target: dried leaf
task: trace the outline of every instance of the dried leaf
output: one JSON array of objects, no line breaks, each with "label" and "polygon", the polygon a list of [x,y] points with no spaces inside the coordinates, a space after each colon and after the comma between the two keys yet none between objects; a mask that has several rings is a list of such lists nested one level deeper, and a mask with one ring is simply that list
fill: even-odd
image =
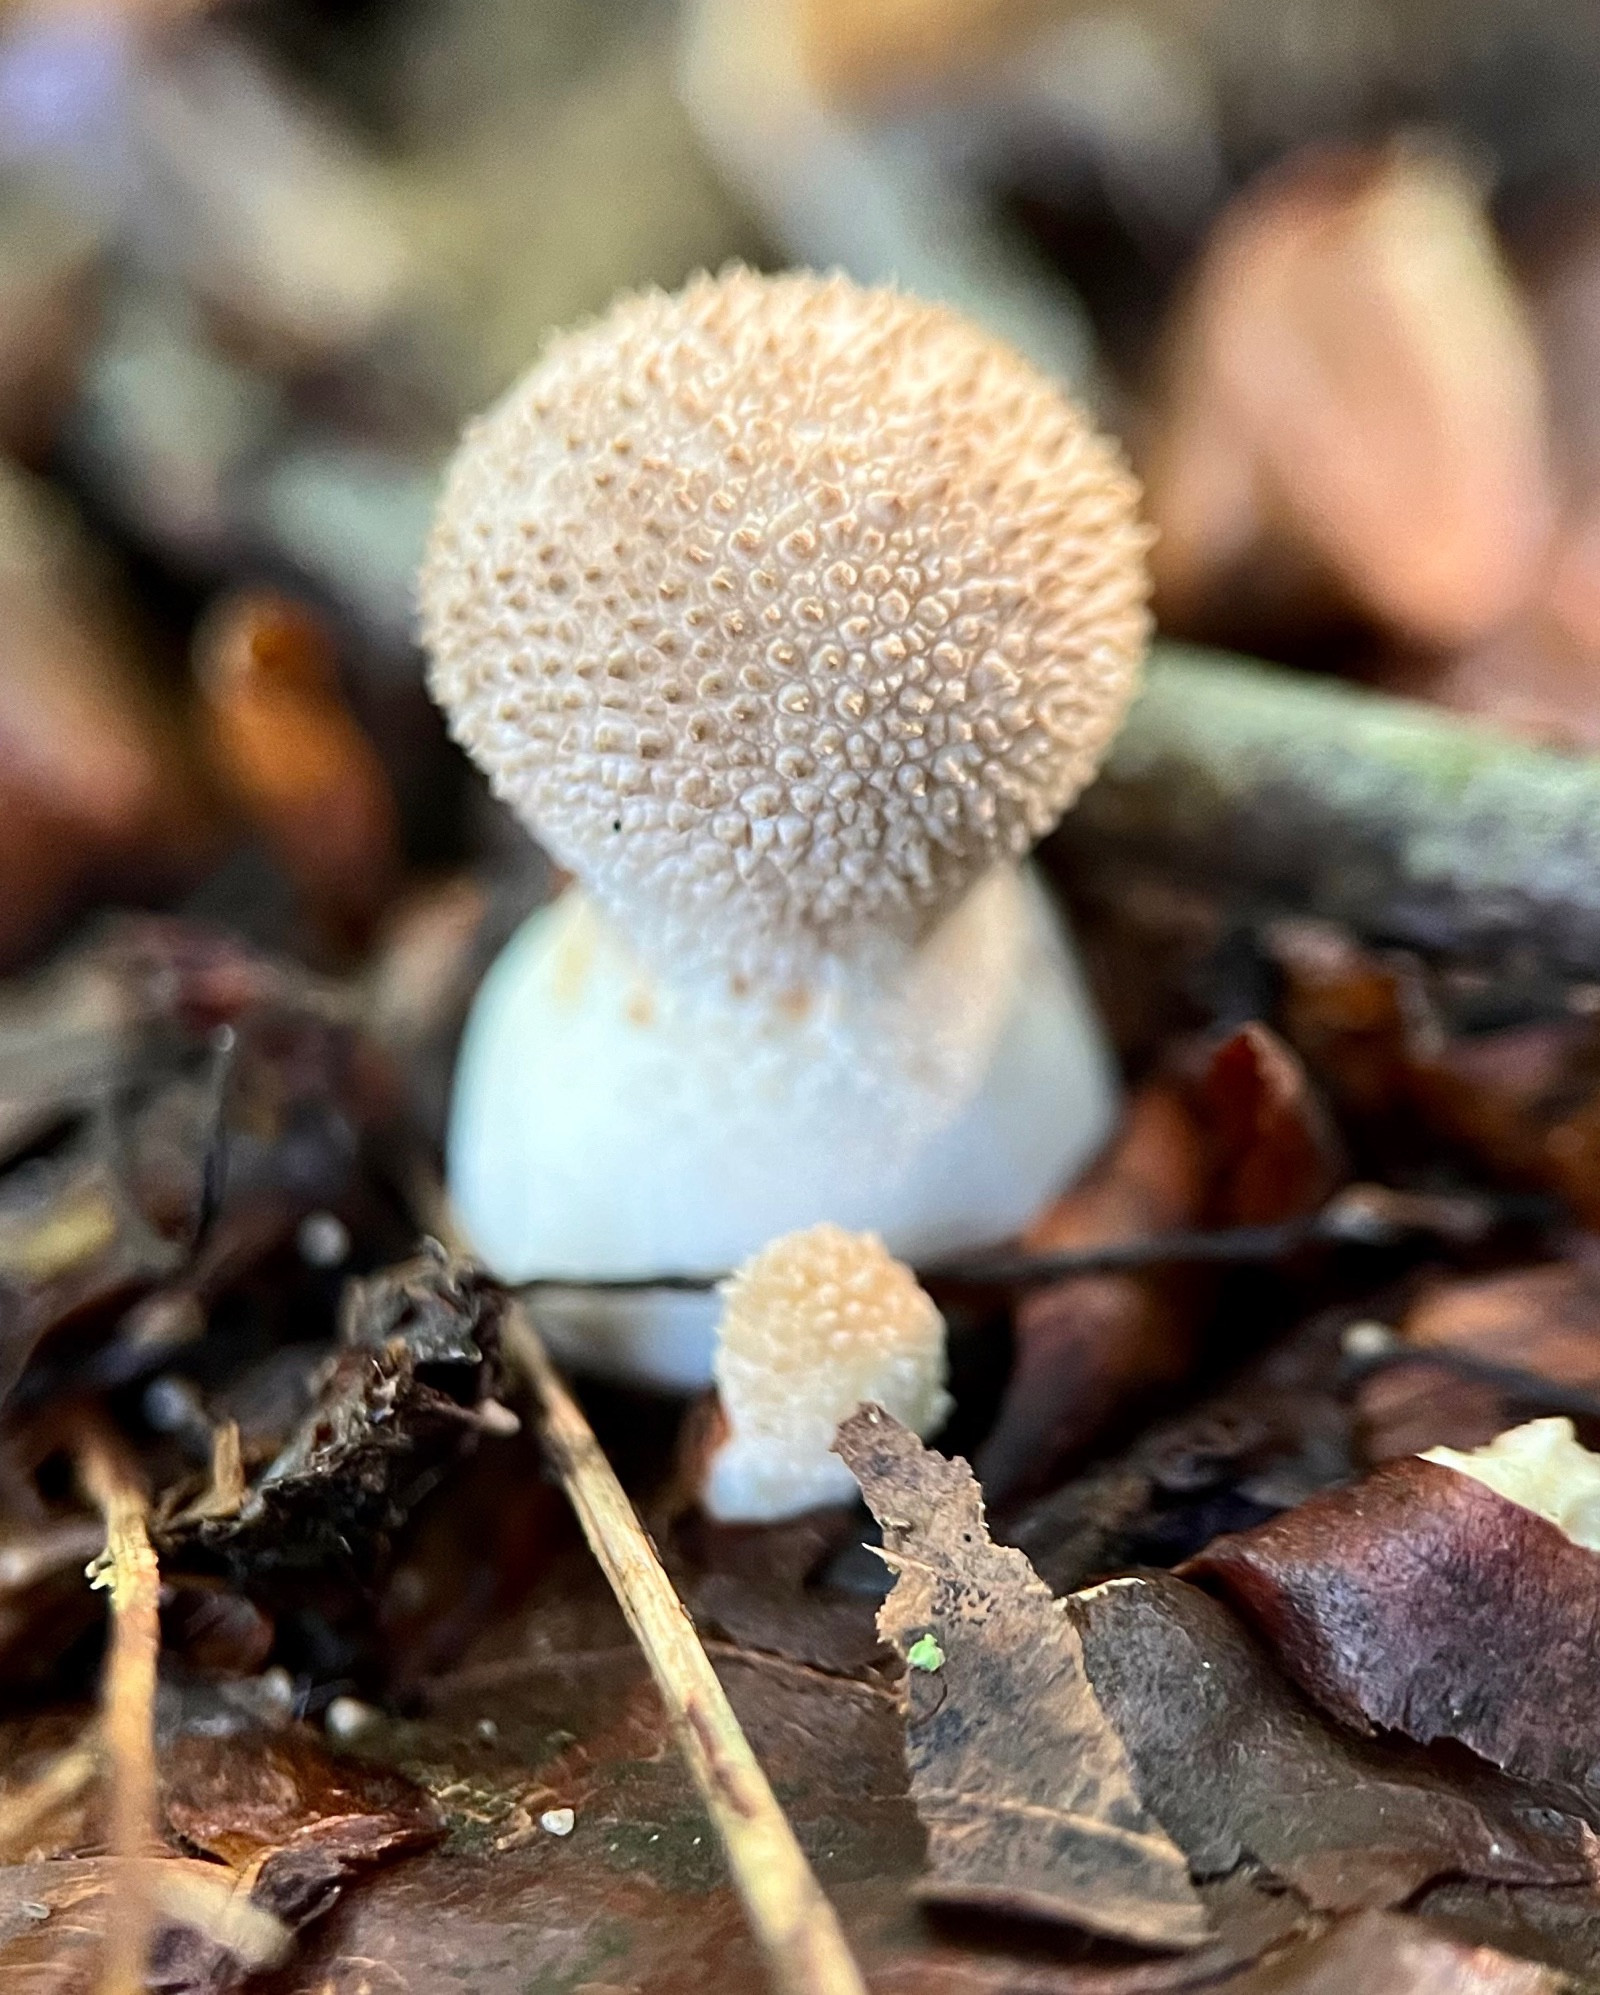
[{"label": "dried leaf", "polygon": [[1141,1802],[1125,1755],[1088,1682],[1076,1629],[1018,1551],[993,1544],[984,1524],[981,1494],[966,1464],[935,1454],[878,1408],[868,1407],[841,1425],[836,1444],[884,1531],[884,1555],[897,1580],[879,1615],[879,1631],[902,1651],[930,1632],[945,1656],[937,1673],[911,1672],[906,1684],[907,1750],[914,1799],[930,1833],[930,1871],[917,1890],[929,1902],[983,1906],[1058,1920],[1143,1946],[1178,1949],[1202,1945],[1210,1928],[1180,1852]]},{"label": "dried leaf", "polygon": [[1211,1154],[1211,1189],[1206,1212],[1208,1222],[1221,1227],[1270,1224],[1315,1212],[1332,1194],[1344,1176],[1339,1136],[1296,1053],[1265,1025],[1250,1021],[1216,1047],[1198,1087],[1198,1101]]},{"label": "dried leaf", "polygon": [[58,496],[15,468],[0,461],[0,627],[5,633],[4,670],[0,672],[0,960],[17,961],[106,880],[121,880],[124,891],[185,879],[207,847],[210,829],[180,736],[152,694],[106,567]]},{"label": "dried leaf", "polygon": [[[98,1987],[103,1935],[119,1882],[117,1867],[106,1858],[80,1857],[0,1867],[0,1979],[17,1989],[48,1990],[50,1995],[91,1995]],[[174,1879],[209,1899],[227,1874],[213,1863],[171,1856],[160,1861],[160,1879]],[[193,1982],[148,1982],[164,1995],[220,1995],[240,1985],[239,1977],[197,1988]],[[157,1946],[167,1945],[168,1926],[158,1938]]]},{"label": "dried leaf", "polygon": [[1439,1282],[1426,1289],[1407,1311],[1398,1328],[1407,1341],[1425,1349],[1462,1354],[1485,1363],[1537,1374],[1558,1385],[1600,1392],[1600,1265],[1588,1257],[1488,1276]]},{"label": "dried leaf", "polygon": [[1285,922],[1273,928],[1270,945],[1287,981],[1284,1011],[1286,1031],[1339,1104],[1368,1124],[1369,1137],[1400,1158],[1415,1152],[1422,1136],[1508,1181],[1546,1188],[1564,1199],[1584,1224],[1600,1224],[1600,1029],[1593,1017],[1577,1016],[1475,1033],[1453,1033],[1439,1014],[1419,973],[1403,959],[1383,959],[1329,923]]},{"label": "dried leaf", "polygon": [[[1266,1224],[1311,1213],[1327,1199],[1343,1175],[1338,1137],[1297,1056],[1266,1026],[1252,1021],[1204,1053],[1192,1083],[1150,1081],[1134,1096],[1112,1149],[1082,1182],[1057,1201],[1029,1230],[1026,1244],[1038,1252],[1114,1243],[1189,1227]],[[990,1503],[998,1505],[1049,1482],[1142,1393],[1178,1382],[1196,1360],[1198,1331],[1216,1287],[1193,1267],[1075,1277],[1028,1294],[1016,1310],[1014,1371],[996,1421],[977,1456],[977,1469]]]},{"label": "dried leaf", "polygon": [[1343,1399],[1340,1330],[1347,1316],[1334,1313],[1314,1316],[1248,1366],[1222,1391],[1142,1432],[1115,1459],[1004,1519],[1003,1539],[1023,1550],[1054,1592],[1063,1594],[1136,1565],[1169,1567],[1207,1545],[1219,1532],[1241,1530],[1325,1487],[1345,1482],[1353,1471],[1349,1411]]},{"label": "dried leaf", "polygon": [[[587,1982],[672,1995],[759,1989],[763,1975],[707,1816],[673,1745],[661,1703],[605,1582],[582,1547],[546,1572],[523,1616],[496,1631],[460,1672],[417,1689],[417,1718],[362,1734],[362,1757],[395,1762],[423,1781],[449,1825],[445,1845],[370,1878],[307,1943],[306,1985],[353,1995],[365,1984],[410,1995],[433,1995],[466,1973],[475,1995],[525,1995],[528,1988],[579,1989]],[[932,1952],[938,1943],[909,1909],[905,1887],[921,1864],[922,1834],[906,1794],[897,1701],[884,1686],[717,1646],[713,1658],[745,1731],[868,1969],[888,1936]],[[553,1808],[574,1810],[571,1834],[557,1837],[540,1823]]]},{"label": "dried leaf", "polygon": [[1390,1728],[1420,1740],[1457,1739],[1487,1759],[1529,1779],[1567,1784],[1594,1799],[1600,1792],[1600,1690],[1600,1555],[1577,1545],[1552,1523],[1449,1467],[1415,1458],[1384,1464],[1355,1487],[1318,1496],[1253,1531],[1217,1540],[1184,1569],[1223,1592],[1271,1644],[1294,1679],[1335,1716],[1359,1729]]},{"label": "dried leaf", "polygon": [[1226,1995],[1425,1995],[1558,1995],[1563,1982],[1548,1969],[1432,1931],[1423,1921],[1369,1911],[1338,1923],[1328,1934],[1297,1946],[1220,1985]]},{"label": "dried leaf", "polygon": [[1416,1455],[1441,1444],[1465,1450],[1481,1446],[1534,1411],[1549,1411],[1548,1405],[1517,1410],[1502,1387],[1483,1379],[1460,1375],[1447,1367],[1398,1357],[1375,1370],[1359,1381],[1354,1395],[1355,1427],[1361,1463],[1365,1467]]},{"label": "dried leaf", "polygon": [[397,881],[400,860],[398,811],[383,764],[341,695],[333,640],[326,626],[308,607],[292,599],[257,591],[230,596],[213,608],[196,641],[196,674],[205,716],[207,744],[222,788],[267,842],[303,901],[320,940],[338,954],[366,942]]},{"label": "dried leaf", "polygon": [[99,1323],[177,1271],[187,1256],[184,1242],[163,1236],[134,1199],[132,1187],[105,1155],[104,1124],[64,1151],[19,1167],[0,1180],[0,1400],[9,1397],[43,1340],[75,1324]]},{"label": "dried leaf", "polygon": [[1420,1897],[1415,1908],[1432,1925],[1468,1945],[1493,1947],[1561,1971],[1576,1986],[1592,1990],[1596,1985],[1596,1966],[1600,1961],[1600,1898],[1591,1887],[1511,1888],[1464,1880],[1437,1884]]},{"label": "dried leaf", "polygon": [[[1422,1452],[1441,1444],[1469,1450],[1537,1414],[1564,1411],[1583,1416],[1585,1400],[1600,1405],[1600,1270],[1590,1253],[1582,1249],[1571,1260],[1485,1276],[1444,1279],[1428,1284],[1399,1320],[1400,1343],[1382,1366],[1360,1383],[1357,1396],[1364,1456],[1370,1463]],[[1408,1349],[1427,1355],[1407,1361]]]},{"label": "dried leaf", "polygon": [[1289,1882],[1320,1910],[1398,1906],[1429,1880],[1461,1874],[1518,1885],[1592,1881],[1597,1847],[1586,1823],[1549,1807],[1548,1796],[1471,1762],[1446,1767],[1415,1748],[1370,1742],[1335,1729],[1290,1688],[1222,1605],[1174,1577],[1155,1574],[1113,1581],[1070,1598],[1066,1604],[1080,1632],[1090,1680],[1132,1763],[1140,1792],[1201,1877],[1224,1875],[1249,1856]]},{"label": "dried leaf", "polygon": [[1500,261],[1478,189],[1454,163],[1414,148],[1352,149],[1304,151],[1239,198],[1213,231],[1174,343],[1167,414],[1149,472],[1149,502],[1160,536],[1153,559],[1169,612],[1199,616],[1274,539],[1336,582],[1370,613],[1424,642],[1453,644],[1498,626],[1531,591],[1555,511],[1546,448],[1540,362],[1523,307]]},{"label": "dried leaf", "polygon": [[[1038,1486],[1087,1445],[1131,1394],[1183,1376],[1193,1353],[1193,1280],[1186,1271],[1082,1276],[1027,1295],[1016,1312],[1016,1363],[998,1417],[977,1458],[978,1474],[992,1502],[999,1503],[1030,1486]],[[1081,1184],[1062,1197],[1029,1231],[1026,1245],[1039,1251],[1106,1244],[1194,1224],[1203,1212],[1209,1182],[1204,1136],[1179,1087],[1154,1081],[1135,1095],[1113,1148]]]},{"label": "dried leaf", "polygon": [[281,1585],[295,1576],[358,1575],[369,1584],[393,1533],[419,1499],[480,1431],[477,1408],[495,1389],[500,1293],[482,1272],[437,1252],[347,1288],[339,1354],[328,1364],[310,1409],[281,1453],[268,1465],[233,1515],[172,1519],[161,1534],[164,1553],[188,1550],[222,1562],[247,1588]]},{"label": "dried leaf", "polygon": [[720,1525],[693,1511],[679,1528],[676,1550],[692,1564],[680,1587],[702,1634],[723,1637],[744,1649],[777,1655],[840,1675],[861,1673],[890,1659],[874,1624],[875,1599],[815,1583],[831,1556],[858,1542],[859,1530],[856,1512],[813,1511],[795,1520],[770,1526]]}]

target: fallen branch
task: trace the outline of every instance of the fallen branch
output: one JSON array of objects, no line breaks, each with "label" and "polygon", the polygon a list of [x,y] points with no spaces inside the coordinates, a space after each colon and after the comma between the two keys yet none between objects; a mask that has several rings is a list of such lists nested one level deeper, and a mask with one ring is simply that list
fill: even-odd
[{"label": "fallen branch", "polygon": [[[722,1842],[733,1880],[775,1988],[783,1995],[868,1995],[837,1920],[742,1730],[690,1618],[588,1423],[548,1357],[526,1302],[511,1296],[502,1330],[502,1346],[534,1392],[541,1442],[652,1672],[678,1745]],[[455,1254],[471,1255],[440,1188],[427,1184],[421,1194],[430,1225]]]},{"label": "fallen branch", "polygon": [[102,1688],[101,1735],[110,1782],[110,1843],[119,1876],[108,1910],[99,1995],[141,1995],[157,1905],[150,1850],[158,1843],[158,1790],[154,1735],[154,1715],[160,1640],[158,1563],[148,1535],[148,1499],[136,1470],[111,1432],[96,1423],[83,1426],[77,1446],[78,1474],[106,1522],[106,1549],[90,1568],[91,1582],[110,1590],[111,1630]]},{"label": "fallen branch", "polygon": [[1563,974],[1600,974],[1600,759],[1530,746],[1483,724],[1344,684],[1183,647],[1162,646],[1153,657],[1145,687],[1102,772],[1061,828],[1059,846],[1093,899],[1095,877],[1117,862],[1143,861],[1164,876],[1261,907],[1334,918],[1367,935],[1469,957],[1515,944]]}]

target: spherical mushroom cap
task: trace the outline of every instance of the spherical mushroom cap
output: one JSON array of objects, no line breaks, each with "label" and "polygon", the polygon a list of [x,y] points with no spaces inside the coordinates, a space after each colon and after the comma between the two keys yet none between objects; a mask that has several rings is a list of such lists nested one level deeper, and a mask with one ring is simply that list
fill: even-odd
[{"label": "spherical mushroom cap", "polygon": [[450,472],[422,577],[422,618],[436,695],[498,791],[659,965],[707,963],[786,979],[873,929],[916,939],[994,862],[1017,855],[1052,825],[1092,774],[1130,699],[1147,635],[1145,546],[1131,473],[1061,390],[1003,345],[946,309],[844,280],[734,272],[622,301],[598,323],[556,340],[527,377],[469,431]]},{"label": "spherical mushroom cap", "polygon": [[948,1412],[944,1320],[909,1268],[891,1256],[877,1237],[823,1224],[773,1240],[726,1282],[713,1369],[728,1433],[710,1466],[704,1500],[712,1514],[729,1519],[773,1518],[854,1497],[854,1480],[831,1449],[836,1427],[864,1401],[875,1401],[919,1434],[933,1433]]}]

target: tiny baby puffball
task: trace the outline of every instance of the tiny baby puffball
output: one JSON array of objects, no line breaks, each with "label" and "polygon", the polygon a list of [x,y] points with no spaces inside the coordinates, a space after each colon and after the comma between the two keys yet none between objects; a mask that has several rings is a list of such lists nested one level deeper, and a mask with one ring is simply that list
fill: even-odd
[{"label": "tiny baby puffball", "polygon": [[768,1521],[855,1498],[856,1482],[832,1448],[836,1428],[864,1401],[874,1401],[924,1438],[936,1430],[947,1414],[944,1319],[909,1269],[889,1255],[878,1238],[825,1224],[773,1241],[745,1264],[722,1288],[723,1306],[713,1370],[727,1432],[710,1461],[703,1499],[709,1513],[725,1521]]},{"label": "tiny baby puffball", "polygon": [[[514,938],[478,995],[458,1066],[450,1141],[450,1186],[473,1242],[503,1277],[587,1281],[733,1268],[768,1239],[824,1221],[877,1232],[901,1255],[947,1252],[1017,1231],[1105,1139],[1115,1111],[1110,1063],[1057,912],[1020,860],[1091,777],[1132,696],[1147,632],[1144,541],[1131,474],[1060,389],[989,335],[943,308],[844,280],[734,272],[621,302],[594,325],[564,336],[466,437],[447,479],[420,586],[432,686],[457,736],[577,883]],[[706,1297],[547,1295],[544,1321],[565,1357],[669,1385],[705,1383],[715,1319]]]},{"label": "tiny baby puffball", "polygon": [[1130,700],[1147,633],[1145,564],[1132,475],[1059,388],[986,333],[942,307],[842,280],[735,272],[624,300],[597,323],[562,338],[468,435],[452,467],[422,576],[422,610],[435,694],[498,792],[660,967],[675,972],[705,956],[784,983],[868,929],[920,936],[997,860],[1015,860],[1056,821],[1094,771]]}]

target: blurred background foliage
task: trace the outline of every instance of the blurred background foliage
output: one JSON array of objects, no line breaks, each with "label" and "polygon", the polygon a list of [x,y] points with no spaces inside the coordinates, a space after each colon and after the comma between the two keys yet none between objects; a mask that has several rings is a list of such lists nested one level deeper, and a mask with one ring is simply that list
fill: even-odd
[{"label": "blurred background foliage", "polygon": [[1096,401],[1147,477],[1163,626],[1484,714],[1544,740],[1593,745],[1600,717],[1600,16],[1560,0],[1138,0],[690,0],[215,0],[13,0],[0,11],[0,963],[24,964],[102,903],[179,905],[333,964],[356,957],[419,878],[456,861],[487,858],[537,892],[536,863],[469,779],[427,704],[412,634],[412,579],[440,466],[462,422],[525,367],[549,328],[602,307],[615,291],[738,258],[832,264],[949,298],[994,324]]}]

